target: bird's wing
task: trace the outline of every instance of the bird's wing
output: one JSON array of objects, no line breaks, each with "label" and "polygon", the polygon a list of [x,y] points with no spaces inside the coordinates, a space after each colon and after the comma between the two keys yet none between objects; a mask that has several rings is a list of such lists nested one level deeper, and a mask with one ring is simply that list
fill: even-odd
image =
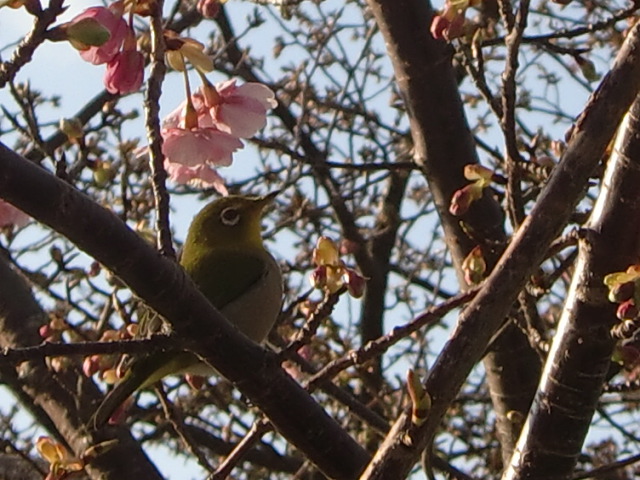
[{"label": "bird's wing", "polygon": [[267,263],[262,256],[248,252],[224,251],[216,251],[203,254],[199,261],[185,266],[185,269],[201,291],[215,307],[221,310],[227,305],[233,302],[259,284],[267,273]]}]

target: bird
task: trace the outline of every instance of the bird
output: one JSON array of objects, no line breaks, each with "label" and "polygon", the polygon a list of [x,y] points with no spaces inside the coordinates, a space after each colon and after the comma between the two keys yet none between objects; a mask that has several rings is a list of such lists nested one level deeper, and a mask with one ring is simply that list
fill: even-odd
[{"label": "bird", "polygon": [[[206,298],[233,324],[247,337],[257,343],[263,343],[275,323],[281,308],[283,292],[282,274],[276,261],[264,246],[261,231],[261,221],[264,208],[272,203],[279,191],[262,196],[229,195],[215,200],[204,207],[194,218],[189,228],[180,256],[180,264]],[[137,390],[149,387],[164,377],[170,375],[189,373],[208,377],[216,372],[210,366],[201,361],[191,352],[167,352],[163,351],[140,357],[133,357],[124,376],[106,396],[94,414],[91,422],[96,429],[107,423],[116,410]],[[149,316],[152,320],[145,325],[144,317],[140,323],[140,331],[159,331],[158,314]]]}]

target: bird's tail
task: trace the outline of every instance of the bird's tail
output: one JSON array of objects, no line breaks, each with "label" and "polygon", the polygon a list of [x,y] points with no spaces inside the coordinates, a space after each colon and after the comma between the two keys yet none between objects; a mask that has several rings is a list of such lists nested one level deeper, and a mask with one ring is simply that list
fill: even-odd
[{"label": "bird's tail", "polygon": [[134,360],[122,380],[109,392],[92,417],[90,425],[96,429],[105,425],[117,410],[136,390],[149,387],[168,375],[181,373],[188,370],[192,366],[199,363],[198,358],[188,352],[181,352],[169,351],[151,354]]}]

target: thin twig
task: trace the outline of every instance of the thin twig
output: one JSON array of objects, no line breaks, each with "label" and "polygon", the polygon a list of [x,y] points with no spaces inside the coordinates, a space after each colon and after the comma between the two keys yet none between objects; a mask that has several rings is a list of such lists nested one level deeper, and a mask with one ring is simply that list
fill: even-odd
[{"label": "thin twig", "polygon": [[[519,152],[516,131],[516,91],[517,87],[516,78],[519,65],[518,57],[523,33],[526,27],[529,8],[529,0],[522,0],[514,19],[505,13],[505,21],[509,20],[510,33],[506,36],[507,60],[503,74],[502,101],[502,113],[501,124],[505,141],[506,152],[507,192],[507,200],[511,223],[516,228],[521,224],[525,215],[520,181],[521,177],[520,165],[524,161]],[[507,8],[510,4],[505,0],[500,0],[500,5]]]},{"label": "thin twig", "polygon": [[388,334],[369,342],[358,350],[353,350],[341,357],[327,364],[324,368],[307,380],[305,387],[311,392],[319,387],[322,382],[333,377],[345,369],[357,364],[361,364],[374,357],[383,353],[396,343],[426,325],[436,322],[452,310],[465,304],[475,296],[480,287],[476,287],[449,299],[438,305],[430,308],[409,323],[395,328]]},{"label": "thin twig", "polygon": [[154,2],[155,10],[151,17],[150,26],[152,42],[152,54],[150,74],[147,84],[145,103],[146,118],[145,123],[149,145],[150,168],[152,173],[152,184],[157,215],[156,224],[158,249],[162,254],[171,258],[175,258],[175,252],[173,248],[169,219],[169,198],[165,184],[167,176],[164,166],[164,156],[162,152],[162,138],[160,130],[159,114],[160,110],[159,104],[166,67],[164,63],[164,56],[165,48],[163,32],[162,11],[163,1]]},{"label": "thin twig", "polygon": [[37,360],[48,357],[71,356],[82,356],[106,354],[146,354],[156,351],[163,351],[170,348],[175,349],[176,345],[176,339],[165,335],[158,335],[148,339],[136,340],[127,340],[108,342],[51,343],[47,342],[35,346],[22,348],[5,348],[0,351],[0,363],[18,364],[26,361]]},{"label": "thin twig", "polygon": [[233,469],[244,457],[249,450],[253,448],[263,435],[274,429],[271,424],[264,416],[252,424],[248,432],[232,451],[209,477],[207,480],[225,480],[231,473]]},{"label": "thin twig", "polygon": [[303,346],[308,343],[315,334],[322,321],[328,317],[332,312],[340,298],[341,295],[346,292],[346,286],[334,293],[327,293],[322,303],[310,316],[303,327],[297,332],[296,337],[279,353],[283,361],[288,358],[289,352],[297,352]]},{"label": "thin twig", "polygon": [[63,0],[52,0],[47,8],[39,12],[33,11],[29,13],[37,14],[32,30],[28,33],[20,43],[9,60],[6,62],[0,62],[0,89],[13,79],[20,69],[30,61],[34,53],[36,48],[46,40],[46,31],[48,27],[56,21],[58,16],[63,13],[65,9]]},{"label": "thin twig", "polygon": [[155,390],[159,399],[166,417],[169,421],[176,434],[179,436],[186,448],[197,460],[199,464],[209,472],[213,472],[214,468],[209,462],[206,456],[198,447],[197,443],[193,439],[185,427],[183,418],[170,402],[165,391],[159,382]]}]

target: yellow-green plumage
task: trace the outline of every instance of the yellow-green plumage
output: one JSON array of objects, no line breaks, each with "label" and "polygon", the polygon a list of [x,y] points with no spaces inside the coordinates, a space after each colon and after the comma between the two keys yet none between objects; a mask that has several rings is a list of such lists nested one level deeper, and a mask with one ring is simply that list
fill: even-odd
[{"label": "yellow-green plumage", "polygon": [[[275,193],[262,197],[229,196],[217,200],[204,207],[193,220],[183,247],[180,263],[206,297],[232,323],[249,338],[258,343],[264,341],[279,314],[282,300],[282,280],[279,268],[274,259],[264,247],[261,235],[261,220],[263,208],[275,198]],[[135,359],[124,378],[109,393],[94,415],[93,422],[96,427],[105,423],[122,403],[136,390],[149,386],[167,375],[185,373],[204,375],[213,373],[209,367],[198,360],[196,356],[187,352],[163,352]]]}]

